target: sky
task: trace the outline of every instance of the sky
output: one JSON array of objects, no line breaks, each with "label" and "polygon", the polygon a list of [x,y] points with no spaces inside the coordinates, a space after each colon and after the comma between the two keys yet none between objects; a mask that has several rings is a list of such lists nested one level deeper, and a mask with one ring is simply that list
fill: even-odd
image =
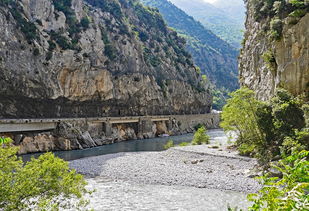
[{"label": "sky", "polygon": [[217,0],[202,0],[209,3],[213,3]]}]

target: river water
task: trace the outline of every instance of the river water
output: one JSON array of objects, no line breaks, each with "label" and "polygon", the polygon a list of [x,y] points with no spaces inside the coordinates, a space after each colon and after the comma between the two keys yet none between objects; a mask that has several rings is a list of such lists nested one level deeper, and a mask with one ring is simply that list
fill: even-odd
[{"label": "river water", "polygon": [[[182,210],[205,211],[226,211],[228,206],[240,208],[244,210],[248,207],[249,203],[246,199],[247,194],[234,191],[211,189],[177,185],[171,185],[141,184],[128,180],[119,180],[112,178],[107,178],[102,176],[98,176],[93,178],[87,178],[88,188],[95,191],[92,195],[86,197],[90,202],[89,208],[99,211],[108,210],[120,211],[135,210]],[[68,161],[73,160],[102,155],[112,154],[122,152],[162,151],[164,150],[164,146],[168,140],[173,140],[176,145],[182,142],[189,142],[193,139],[193,134],[186,134],[177,136],[160,138],[127,141],[83,150],[67,151],[63,151],[55,152],[56,155]],[[223,131],[218,129],[207,131],[211,138],[211,144],[223,145],[227,144],[229,140]],[[22,156],[24,160],[29,160],[32,155],[36,157],[40,154],[35,154]]]},{"label": "river water", "polygon": [[[193,134],[186,134],[182,135],[167,137],[156,138],[148,139],[136,140],[132,140],[106,145],[101,146],[82,150],[62,151],[54,152],[54,154],[63,159],[68,161],[73,160],[89,157],[122,152],[130,152],[153,151],[160,151],[164,150],[164,146],[169,140],[173,140],[175,144],[179,144],[182,142],[191,142],[192,138],[193,138]],[[223,131],[219,129],[214,129],[207,131],[211,138],[211,142],[214,143],[226,144],[228,140]],[[36,153],[32,154],[22,155],[24,161],[28,161],[32,156],[37,157],[42,153]]]}]

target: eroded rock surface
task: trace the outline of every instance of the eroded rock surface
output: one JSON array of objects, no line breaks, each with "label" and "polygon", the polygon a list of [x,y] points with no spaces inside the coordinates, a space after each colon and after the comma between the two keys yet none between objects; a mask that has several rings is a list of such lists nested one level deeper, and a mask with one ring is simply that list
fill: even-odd
[{"label": "eroded rock surface", "polygon": [[[305,1],[306,8],[301,10],[306,14],[302,17],[294,18],[287,14],[295,9],[292,5],[287,3],[276,1],[272,7],[273,11],[269,11],[263,7],[258,11],[259,1],[247,0],[248,13],[247,14],[245,40],[239,61],[240,77],[240,84],[255,90],[259,99],[266,100],[270,98],[274,93],[275,89],[280,87],[286,89],[295,95],[305,94],[309,100],[309,86],[309,17],[308,10],[309,4]],[[280,12],[275,12],[276,4],[280,3],[281,8]],[[271,17],[262,13],[270,12]],[[274,33],[277,37],[273,37]],[[277,16],[273,13],[278,13]]]},{"label": "eroded rock surface", "polygon": [[145,115],[194,113],[206,113],[210,111],[211,103],[211,97],[207,82],[203,81],[192,61],[191,57],[185,50],[185,42],[183,38],[178,37],[177,33],[167,28],[162,18],[156,10],[146,9],[135,1],[110,1],[71,0],[71,7],[61,7],[52,0],[35,0],[21,1],[13,0],[11,4],[0,3],[0,117],[5,118],[70,117]]}]

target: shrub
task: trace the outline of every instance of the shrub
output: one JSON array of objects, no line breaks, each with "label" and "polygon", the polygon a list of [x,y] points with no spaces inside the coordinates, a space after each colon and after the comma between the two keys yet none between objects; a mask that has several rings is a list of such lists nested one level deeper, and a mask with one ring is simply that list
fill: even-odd
[{"label": "shrub", "polygon": [[174,147],[174,143],[173,140],[168,140],[168,142],[164,145],[164,149],[168,149],[172,147]]},{"label": "shrub", "polygon": [[266,51],[268,52],[263,53],[262,57],[264,61],[265,63],[266,61],[266,65],[270,70],[275,71],[277,69],[277,65],[274,53],[270,51]]},{"label": "shrub", "polygon": [[187,146],[190,144],[187,142],[183,142],[178,145],[178,146],[182,147]]},{"label": "shrub", "polygon": [[281,38],[282,34],[283,25],[282,20],[278,18],[275,18],[271,20],[270,25],[271,31],[271,35],[274,39],[279,40]]},{"label": "shrub", "polygon": [[210,137],[206,134],[206,129],[203,125],[203,127],[201,127],[195,132],[194,137],[191,143],[193,144],[191,145],[198,145],[205,144],[209,144]]},{"label": "shrub", "polygon": [[260,178],[263,188],[256,194],[249,194],[248,199],[254,203],[249,209],[250,210],[308,210],[309,208],[308,204],[309,198],[308,194],[309,186],[309,163],[308,159],[309,151],[302,151],[300,152],[295,152],[290,156],[280,161],[279,160],[279,165],[272,166],[282,173],[283,177],[281,178],[275,177],[271,177],[269,173],[261,177]]},{"label": "shrub", "polygon": [[45,57],[46,61],[50,61],[48,60],[52,59],[53,53],[50,51],[48,51],[46,55],[46,59]]},{"label": "shrub", "polygon": [[[0,145],[8,143],[12,142],[12,139],[7,137],[3,138],[5,137],[0,137]],[[0,147],[1,147],[2,146],[0,146]]]},{"label": "shrub", "polygon": [[256,146],[253,144],[249,144],[251,145],[245,143],[241,144],[238,148],[239,152],[240,155],[247,156],[253,156],[254,154],[254,153]]},{"label": "shrub", "polygon": [[111,44],[106,44],[104,49],[104,53],[110,60],[114,60],[116,57],[116,51],[115,47]]},{"label": "shrub", "polygon": [[89,28],[90,21],[88,17],[83,17],[80,22],[81,28],[82,26],[84,30]]},{"label": "shrub", "polygon": [[200,128],[205,126],[204,125],[200,123],[198,123],[198,124],[194,126],[195,131],[196,131]]},{"label": "shrub", "polygon": [[30,43],[34,40],[39,38],[38,34],[37,29],[34,23],[30,22],[23,17],[20,11],[20,7],[16,4],[17,3],[12,1],[10,2],[14,5],[10,5],[13,7],[10,10],[11,13],[15,20],[18,25],[18,26],[23,33],[28,42],[29,43]]},{"label": "shrub", "polygon": [[33,52],[33,55],[36,56],[40,55],[40,52],[38,48],[35,48]]},{"label": "shrub", "polygon": [[[32,158],[31,160],[24,165],[21,159],[16,156],[18,148],[11,145],[11,143],[7,143],[0,147],[0,191],[1,195],[0,200],[0,210],[57,210],[60,208],[78,208],[79,206],[86,205],[82,195],[90,192],[85,189],[86,183],[82,175],[78,174],[73,170],[69,169],[68,163],[59,158],[55,157],[52,153],[47,153],[42,155],[37,159]],[[77,200],[78,204],[72,203],[72,199]]]}]

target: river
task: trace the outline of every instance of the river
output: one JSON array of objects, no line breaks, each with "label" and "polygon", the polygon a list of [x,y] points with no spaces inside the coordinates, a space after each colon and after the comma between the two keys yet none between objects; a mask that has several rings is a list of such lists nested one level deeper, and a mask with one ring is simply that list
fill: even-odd
[{"label": "river", "polygon": [[[161,151],[165,150],[164,146],[169,140],[173,140],[175,145],[179,144],[183,142],[191,142],[192,138],[193,138],[193,134],[186,134],[182,135],[167,137],[160,137],[149,139],[135,140],[131,140],[97,147],[80,150],[64,151],[58,151],[54,152],[55,155],[67,161],[69,161],[89,157],[110,154],[122,152],[131,152],[154,151]],[[207,132],[211,139],[211,143],[225,144],[229,141],[222,129],[212,129]],[[43,153],[35,153],[33,154],[27,154],[22,156],[23,160],[26,161],[30,160],[31,157],[37,157]]]},{"label": "river", "polygon": [[[242,208],[244,211],[250,204],[246,198],[247,193],[241,191],[227,190],[224,186],[233,185],[240,190],[247,185],[255,185],[254,183],[250,184],[245,176],[238,174],[252,164],[242,168],[249,162],[232,159],[222,157],[217,159],[213,156],[197,155],[175,150],[163,151],[165,143],[171,139],[177,144],[183,142],[190,142],[194,134],[187,134],[179,136],[129,141],[90,149],[66,152],[56,152],[57,155],[68,160],[72,160],[70,166],[83,173],[97,175],[87,178],[88,188],[92,190],[96,190],[92,195],[87,197],[90,201],[89,207],[99,211],[104,210],[171,210],[215,211],[226,210],[228,206]],[[208,133],[211,138],[211,144],[221,145],[225,145],[230,141],[222,130],[209,130]],[[184,165],[182,159],[195,159],[197,156],[201,156],[197,159],[206,159],[203,163],[195,165]],[[225,167],[233,165],[237,168],[233,172]],[[203,170],[213,168],[213,172],[204,174]],[[211,188],[207,188],[207,184],[211,184]],[[234,175],[240,175],[238,179]],[[221,161],[221,165],[216,163]],[[197,179],[193,177],[199,175]],[[199,183],[203,186],[198,187]]]}]

